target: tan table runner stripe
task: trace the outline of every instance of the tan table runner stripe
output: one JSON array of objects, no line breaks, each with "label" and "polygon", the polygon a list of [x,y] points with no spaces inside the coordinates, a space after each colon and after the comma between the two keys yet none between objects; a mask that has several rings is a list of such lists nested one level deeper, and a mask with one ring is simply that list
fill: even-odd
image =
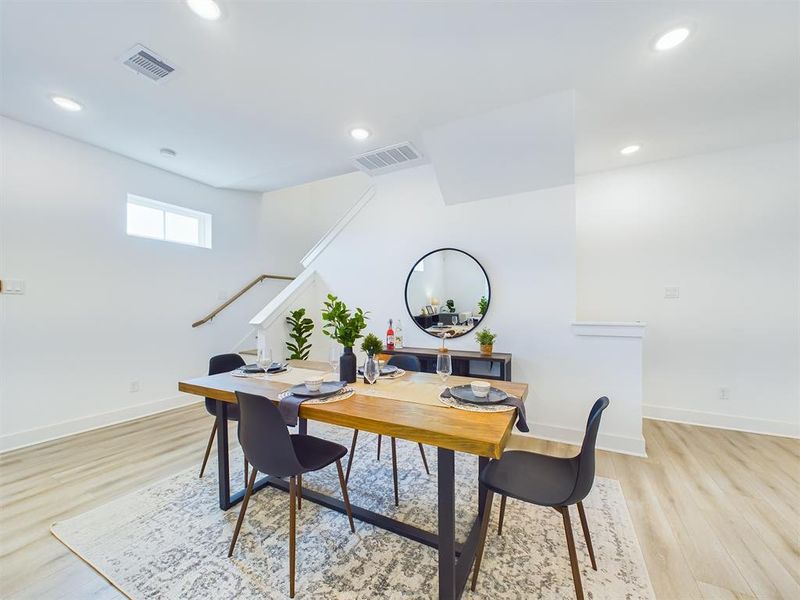
[{"label": "tan table runner stripe", "polygon": [[[359,377],[355,383],[349,385],[358,394],[445,408],[448,408],[439,401],[439,397],[446,385],[441,383],[425,383],[412,381],[411,372],[396,379],[379,379],[377,383],[372,385],[363,383],[363,379]],[[291,367],[288,371],[273,375],[261,376],[256,378],[293,385],[301,384],[309,377],[318,376],[324,372],[324,381],[338,381],[338,374],[330,371],[326,372],[322,371],[297,367]]]}]

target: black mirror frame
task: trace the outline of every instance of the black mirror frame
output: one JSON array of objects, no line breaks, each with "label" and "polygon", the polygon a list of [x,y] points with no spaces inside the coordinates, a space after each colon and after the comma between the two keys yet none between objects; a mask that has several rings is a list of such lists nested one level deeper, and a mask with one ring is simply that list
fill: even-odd
[{"label": "black mirror frame", "polygon": [[[415,267],[429,256],[438,252],[449,250],[459,252],[474,260],[481,270],[485,278],[487,284],[488,294],[486,311],[483,315],[481,320],[485,318],[491,304],[491,284],[486,271],[482,264],[471,254],[461,249],[450,247],[443,247],[431,251],[425,254],[413,264],[406,279],[404,290],[404,299],[408,313],[413,323],[426,334],[437,339],[442,339],[441,337],[424,329],[416,322],[415,315],[411,310],[408,301],[408,286]],[[453,339],[465,336],[473,331],[476,327],[461,334],[453,336],[447,339]]]}]

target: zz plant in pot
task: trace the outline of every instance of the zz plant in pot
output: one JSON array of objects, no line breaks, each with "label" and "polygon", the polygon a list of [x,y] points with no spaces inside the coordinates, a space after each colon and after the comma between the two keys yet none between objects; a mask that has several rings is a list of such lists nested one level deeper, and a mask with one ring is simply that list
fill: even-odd
[{"label": "zz plant in pot", "polygon": [[305,317],[306,308],[300,308],[292,311],[287,319],[287,323],[291,326],[290,337],[293,341],[286,341],[286,347],[290,353],[289,359],[307,360],[312,346],[309,342],[310,335],[314,328],[314,323],[311,318]]},{"label": "zz plant in pot", "polygon": [[359,307],[353,312],[340,300],[332,294],[328,294],[327,299],[323,304],[322,317],[324,322],[323,333],[343,346],[344,350],[340,360],[340,377],[347,382],[352,383],[356,381],[356,359],[353,349],[355,342],[362,337],[361,333],[366,327],[367,314]]},{"label": "zz plant in pot", "polygon": [[479,344],[481,354],[486,355],[491,355],[493,352],[493,345],[496,339],[497,335],[487,328],[484,328],[476,333],[475,337]]}]

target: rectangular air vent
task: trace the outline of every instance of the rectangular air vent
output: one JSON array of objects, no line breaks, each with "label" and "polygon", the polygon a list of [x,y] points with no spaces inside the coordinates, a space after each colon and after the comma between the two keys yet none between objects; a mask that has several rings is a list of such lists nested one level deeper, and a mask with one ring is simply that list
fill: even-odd
[{"label": "rectangular air vent", "polygon": [[354,157],[353,160],[358,168],[368,173],[374,174],[378,174],[402,168],[414,166],[423,163],[423,157],[409,142],[405,142],[377,149]]},{"label": "rectangular air vent", "polygon": [[156,53],[141,45],[136,45],[127,52],[121,59],[122,63],[127,67],[137,73],[142,75],[155,82],[160,82],[174,73],[175,68],[167,63],[165,59]]}]

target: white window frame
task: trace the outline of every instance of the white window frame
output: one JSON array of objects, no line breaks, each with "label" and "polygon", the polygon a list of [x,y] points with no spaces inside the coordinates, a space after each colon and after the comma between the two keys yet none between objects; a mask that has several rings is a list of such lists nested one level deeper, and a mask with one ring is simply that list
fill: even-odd
[{"label": "white window frame", "polygon": [[[163,219],[163,237],[158,237],[127,233],[127,215],[126,218],[126,234],[132,237],[162,241],[177,244],[210,249],[212,248],[212,215],[207,213],[155,200],[129,193],[127,196],[126,209],[128,204],[132,204],[162,211]],[[195,218],[198,220],[198,240],[197,244],[166,239],[166,217],[167,213]]]}]

